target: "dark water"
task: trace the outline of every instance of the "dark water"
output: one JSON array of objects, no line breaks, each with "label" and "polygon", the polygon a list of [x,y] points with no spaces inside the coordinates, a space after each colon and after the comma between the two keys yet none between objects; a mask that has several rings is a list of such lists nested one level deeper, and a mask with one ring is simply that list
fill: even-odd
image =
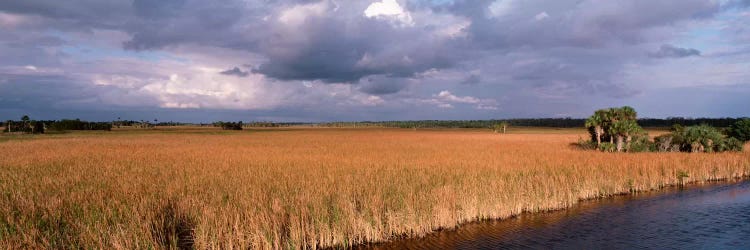
[{"label": "dark water", "polygon": [[637,195],[617,197],[585,202],[566,210],[541,214],[527,214],[507,220],[475,223],[462,226],[455,230],[439,232],[422,239],[411,239],[367,247],[377,249],[505,249],[509,248],[540,249],[737,249],[750,249],[750,182],[706,185],[682,189],[673,189]]}]

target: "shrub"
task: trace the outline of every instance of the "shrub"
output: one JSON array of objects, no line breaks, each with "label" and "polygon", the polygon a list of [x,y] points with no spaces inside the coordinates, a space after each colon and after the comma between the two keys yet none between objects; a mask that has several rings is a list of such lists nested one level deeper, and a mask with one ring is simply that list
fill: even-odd
[{"label": "shrub", "polygon": [[[675,145],[679,145],[680,144],[675,144],[673,143],[675,136],[674,134],[663,134],[665,135],[661,135],[654,138],[654,142],[655,150],[653,151],[664,152],[672,152]],[[677,146],[677,151],[679,151],[679,146]]]},{"label": "shrub", "polygon": [[738,121],[729,127],[728,132],[729,136],[737,139],[743,142],[745,142],[750,141],[750,119],[746,118]]},{"label": "shrub", "polygon": [[629,152],[644,152],[655,151],[655,144],[650,141],[647,133],[643,132],[643,133],[633,137],[631,141],[627,150]]},{"label": "shrub", "polygon": [[49,129],[52,130],[62,131],[69,130],[103,130],[110,131],[112,127],[112,124],[108,122],[90,122],[82,121],[78,119],[74,120],[63,119],[59,121],[53,122],[49,125]]},{"label": "shrub", "polygon": [[214,126],[220,127],[224,130],[241,130],[243,129],[243,125],[242,121],[236,122],[224,122],[220,121],[215,123],[214,122]]},{"label": "shrub", "polygon": [[719,145],[721,145],[725,137],[719,130],[710,126],[706,125],[700,125],[698,126],[692,126],[685,128],[682,134],[683,139],[684,137],[683,148],[688,148],[690,152],[711,152],[720,151]]},{"label": "shrub", "polygon": [[743,150],[744,142],[736,138],[732,137],[728,138],[727,138],[720,143],[719,146],[719,151],[735,151],[740,152]]},{"label": "shrub", "polygon": [[616,144],[607,142],[602,142],[599,146],[599,150],[605,152],[615,152],[616,150]]},{"label": "shrub", "polygon": [[35,121],[34,124],[33,129],[33,133],[38,134],[43,134],[45,131],[45,127],[44,122],[40,121]]},{"label": "shrub", "polygon": [[0,126],[4,126],[3,130],[2,132],[25,133],[43,133],[44,129],[44,124],[40,121],[33,121],[29,120],[27,116],[24,116],[24,120],[19,121],[15,121],[9,120],[5,122]]},{"label": "shrub", "polygon": [[707,125],[700,125],[687,127],[675,126],[672,133],[659,136],[654,139],[655,151],[664,152],[684,151],[685,152],[712,152],[735,151],[742,151],[743,146],[743,142],[735,138],[728,138],[717,129]]}]

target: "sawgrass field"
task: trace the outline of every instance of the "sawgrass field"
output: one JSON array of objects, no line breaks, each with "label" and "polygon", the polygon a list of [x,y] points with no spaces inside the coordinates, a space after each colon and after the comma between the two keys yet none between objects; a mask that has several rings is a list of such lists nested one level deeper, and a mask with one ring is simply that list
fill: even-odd
[{"label": "sawgrass field", "polygon": [[486,130],[457,129],[311,128],[285,128],[224,131],[213,128],[183,127],[160,127],[156,129],[119,129],[109,132],[74,132],[61,134],[0,136],[0,246],[7,248],[83,248],[132,249],[155,248],[268,249],[345,247],[406,237],[418,237],[439,229],[449,229],[470,221],[506,218],[524,212],[533,212],[564,208],[585,199],[656,189],[669,185],[716,180],[734,180],[750,174],[750,146],[740,153],[606,153],[578,149],[573,143],[589,135],[582,129],[511,128],[508,134],[499,134]]}]

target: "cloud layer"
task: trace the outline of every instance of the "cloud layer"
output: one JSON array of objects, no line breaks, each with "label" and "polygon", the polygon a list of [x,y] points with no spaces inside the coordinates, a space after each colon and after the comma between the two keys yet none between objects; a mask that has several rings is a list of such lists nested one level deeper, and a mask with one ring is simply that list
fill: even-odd
[{"label": "cloud layer", "polygon": [[[646,116],[676,115],[695,116],[747,116],[748,101],[739,97],[750,83],[750,28],[750,11],[746,0],[581,1],[577,0],[451,0],[447,1],[403,0],[342,1],[334,0],[231,0],[223,1],[167,0],[162,1],[80,0],[62,1],[58,0],[0,1],[0,118],[8,119],[27,113],[53,118],[66,110],[91,119],[106,120],[128,114],[139,120],[138,114],[159,115],[176,120],[207,121],[225,113],[225,119],[263,120],[489,119],[507,117],[585,116],[598,107],[627,104],[638,108]],[[676,93],[693,98],[690,104],[656,108],[651,106],[664,96],[680,98]],[[705,97],[714,90],[729,95],[721,103]],[[721,105],[710,110],[695,107]]]}]

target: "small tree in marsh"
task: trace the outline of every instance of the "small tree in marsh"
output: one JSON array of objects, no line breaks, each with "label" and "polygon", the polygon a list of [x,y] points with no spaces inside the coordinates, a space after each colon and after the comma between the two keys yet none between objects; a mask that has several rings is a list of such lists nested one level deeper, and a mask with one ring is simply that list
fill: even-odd
[{"label": "small tree in marsh", "polygon": [[501,130],[504,135],[506,132],[506,130],[509,125],[509,123],[505,121],[503,121],[494,125],[494,131],[495,133],[499,133]]},{"label": "small tree in marsh", "polygon": [[725,136],[721,132],[715,128],[711,127],[707,125],[700,125],[698,126],[691,126],[684,129],[682,136],[684,139],[684,143],[683,147],[688,148],[689,152],[713,152],[720,151],[719,147],[723,142],[725,140]]},{"label": "small tree in marsh", "polygon": [[746,118],[736,122],[728,128],[728,135],[731,137],[735,138],[740,141],[745,142],[750,141],[750,118]]},{"label": "small tree in marsh", "polygon": [[602,146],[602,141],[609,140],[609,145],[615,145],[616,151],[620,152],[629,150],[634,139],[640,143],[648,142],[640,137],[647,136],[645,131],[636,123],[637,113],[632,107],[626,106],[618,108],[613,108],[597,110],[592,116],[587,119],[585,125],[589,130],[592,140],[596,142],[599,148],[604,151],[610,151],[609,147],[605,150]]},{"label": "small tree in marsh", "polygon": [[24,115],[21,119],[22,123],[21,127],[21,131],[25,133],[28,133],[32,132],[30,124],[30,119],[28,115]]},{"label": "small tree in marsh", "polygon": [[629,150],[633,137],[644,133],[644,130],[637,124],[635,120],[620,120],[612,123],[610,129],[610,133],[616,140],[616,144],[617,152],[621,152],[624,150]]},{"label": "small tree in marsh", "polygon": [[742,151],[743,146],[743,142],[733,137],[728,137],[715,128],[704,124],[704,125],[684,127],[680,126],[674,126],[671,133],[662,135],[655,138],[658,150],[662,152],[709,152]]},{"label": "small tree in marsh", "polygon": [[601,145],[602,137],[605,133],[604,126],[605,128],[605,123],[608,119],[606,110],[597,110],[594,114],[586,120],[585,126],[592,130],[597,146]]}]

